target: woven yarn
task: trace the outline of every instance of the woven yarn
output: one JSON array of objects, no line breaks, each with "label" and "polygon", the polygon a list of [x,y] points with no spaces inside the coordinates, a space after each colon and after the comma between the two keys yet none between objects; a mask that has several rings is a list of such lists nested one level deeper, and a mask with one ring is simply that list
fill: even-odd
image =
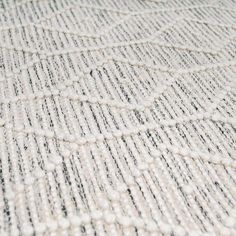
[{"label": "woven yarn", "polygon": [[231,0],[0,0],[0,236],[121,236],[236,236],[236,0]]}]

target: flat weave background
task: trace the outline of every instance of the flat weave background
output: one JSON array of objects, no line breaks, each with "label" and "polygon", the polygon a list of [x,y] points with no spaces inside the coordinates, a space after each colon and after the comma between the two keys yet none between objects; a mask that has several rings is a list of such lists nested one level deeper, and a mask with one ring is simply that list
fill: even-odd
[{"label": "flat weave background", "polygon": [[22,0],[0,0],[0,236],[49,235],[89,235],[188,236],[236,236],[236,21],[236,1],[231,0]]}]

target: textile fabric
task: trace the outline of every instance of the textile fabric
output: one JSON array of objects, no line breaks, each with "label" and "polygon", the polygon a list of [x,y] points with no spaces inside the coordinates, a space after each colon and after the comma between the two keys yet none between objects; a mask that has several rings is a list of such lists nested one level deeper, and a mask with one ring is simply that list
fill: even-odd
[{"label": "textile fabric", "polygon": [[0,0],[0,236],[51,235],[72,236],[76,235],[175,236],[236,236],[236,1],[228,0],[19,0]]}]

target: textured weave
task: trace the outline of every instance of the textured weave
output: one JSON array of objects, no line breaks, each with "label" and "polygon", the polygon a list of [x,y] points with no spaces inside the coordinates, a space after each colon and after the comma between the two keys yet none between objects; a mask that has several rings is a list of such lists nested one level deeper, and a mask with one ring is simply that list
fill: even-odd
[{"label": "textured weave", "polygon": [[236,230],[236,1],[229,0],[30,0],[0,0],[0,236],[43,235],[48,236],[101,235],[206,236],[236,236]]}]

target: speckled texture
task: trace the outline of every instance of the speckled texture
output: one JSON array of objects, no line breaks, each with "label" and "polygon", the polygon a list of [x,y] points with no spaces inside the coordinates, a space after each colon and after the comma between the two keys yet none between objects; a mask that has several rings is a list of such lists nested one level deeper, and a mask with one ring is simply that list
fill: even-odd
[{"label": "speckled texture", "polygon": [[20,0],[0,0],[0,236],[28,235],[45,236],[110,235],[151,236],[236,236],[236,230],[236,31],[236,1],[228,0]]}]

